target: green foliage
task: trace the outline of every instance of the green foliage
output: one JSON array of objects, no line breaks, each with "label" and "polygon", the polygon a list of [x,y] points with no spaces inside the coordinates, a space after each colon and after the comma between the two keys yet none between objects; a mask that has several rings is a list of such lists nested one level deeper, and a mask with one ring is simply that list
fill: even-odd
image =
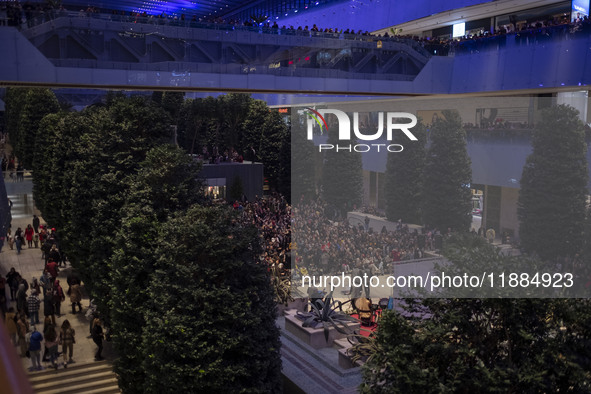
[{"label": "green foliage", "polygon": [[254,261],[256,231],[238,225],[231,210],[196,207],[163,225],[159,235],[158,247],[155,254],[158,258],[155,274],[149,287],[149,305],[145,307],[146,323],[142,336],[144,355],[142,366],[148,372],[142,390],[147,393],[167,392],[172,387],[182,388],[184,392],[278,392],[280,383],[279,331],[275,324],[275,306],[266,269]]},{"label": "green foliage", "polygon": [[176,124],[177,119],[184,100],[185,92],[165,92],[162,96],[161,101],[161,105],[164,110],[168,113],[174,124]]},{"label": "green foliage", "polygon": [[288,306],[288,302],[295,300],[291,295],[291,275],[287,274],[282,275],[283,270],[279,269],[277,265],[273,265],[271,269],[271,284],[274,291],[274,297],[275,301],[279,304],[283,304],[284,306]]},{"label": "green foliage", "polygon": [[[135,174],[150,148],[168,140],[170,120],[164,111],[142,97],[111,96],[109,106],[91,106],[81,113],[49,116],[42,124],[45,142],[37,151],[36,162],[38,171],[34,177],[34,188],[44,219],[53,227],[58,227],[62,231],[63,245],[74,267],[78,269],[102,312],[106,314],[110,293],[109,272],[107,263],[113,253],[114,233],[121,225],[121,211]],[[168,190],[156,195],[152,197],[163,204],[170,204]],[[166,168],[163,162],[161,172]]]},{"label": "green foliage", "polygon": [[[46,222],[62,231],[70,223],[70,217],[74,213],[71,208],[70,192],[73,188],[82,194],[83,190],[77,190],[78,185],[74,170],[84,162],[86,152],[80,149],[80,144],[84,135],[104,125],[104,117],[89,117],[79,113],[47,115],[42,121],[40,127],[45,133],[44,137],[45,143],[35,151],[35,170],[33,178],[33,190],[35,194],[37,206],[41,211]],[[75,261],[76,251],[72,250],[68,254],[71,261]],[[61,236],[66,238],[62,244],[67,245],[68,231],[63,231]],[[84,217],[87,210],[83,209],[78,213]]]},{"label": "green foliage", "polygon": [[[423,183],[423,176],[425,165],[425,157],[426,129],[421,121],[411,130],[419,141],[409,141],[405,138],[403,151],[399,153],[388,153],[384,190],[386,199],[386,216],[388,220],[395,221],[401,219],[406,223],[422,224],[422,208],[424,188]],[[401,140],[392,142],[403,142],[401,134],[396,136]]]},{"label": "green foliage", "polygon": [[264,266],[258,264],[259,242],[255,228],[244,228],[231,210],[198,207],[203,197],[197,177],[199,166],[180,149],[166,144],[170,133],[170,117],[155,100],[111,94],[107,105],[90,107],[79,113],[47,115],[41,122],[45,143],[36,152],[37,171],[34,176],[34,185],[43,216],[51,226],[59,228],[63,239],[62,244],[73,266],[80,272],[91,297],[95,299],[102,315],[110,317],[115,346],[120,356],[116,366],[124,392],[163,392],[175,386],[189,392],[218,391],[278,392],[280,387],[279,329],[275,326],[275,307],[269,274]]},{"label": "green foliage", "polygon": [[[591,301],[575,299],[501,298],[491,294],[491,298],[444,298],[408,299],[403,301],[404,315],[394,311],[384,312],[376,338],[377,351],[364,370],[363,392],[423,392],[428,393],[487,392],[588,392],[591,388],[591,360],[587,355],[591,348],[591,330],[588,325],[591,318]],[[543,270],[543,263],[525,256],[509,257],[500,255],[497,250],[479,237],[464,234],[449,238],[443,253],[452,264],[446,266],[445,273],[451,276],[486,269],[490,272],[519,272],[529,266],[534,270]],[[520,294],[508,292],[505,297]]]},{"label": "green foliage", "polygon": [[8,134],[13,145],[19,140],[19,132],[20,130],[19,125],[21,118],[21,113],[24,107],[26,100],[26,96],[30,89],[24,88],[16,88],[10,87],[6,89],[5,102],[5,113],[4,117],[5,121],[5,129]]},{"label": "green foliage", "polygon": [[259,100],[254,100],[250,105],[248,114],[242,126],[244,131],[242,139],[242,146],[247,147],[252,147],[256,151],[257,161],[261,161],[264,165],[264,173],[273,189],[285,195],[289,195],[289,191],[288,187],[285,183],[281,184],[282,188],[279,187],[281,174],[289,173],[289,153],[286,157],[286,145],[291,138],[287,126],[283,121],[279,113],[274,110],[270,110],[264,102]]},{"label": "green foliage", "polygon": [[578,111],[566,104],[545,109],[542,113],[542,117],[533,135],[533,153],[528,157],[522,173],[521,186],[518,203],[518,215],[520,223],[520,238],[522,247],[530,252],[534,252],[545,259],[554,259],[558,257],[571,257],[580,252],[583,245],[583,235],[588,176],[586,155],[587,149],[582,122],[578,118]]},{"label": "green foliage", "polygon": [[414,319],[406,318],[395,312],[387,312],[383,314],[377,336],[378,353],[365,365],[362,392],[383,392],[394,393],[419,392],[430,393],[475,392],[499,393],[514,392],[588,392],[591,387],[590,362],[588,357],[580,357],[590,349],[588,324],[591,308],[590,300],[558,299],[425,299],[418,305],[409,300],[410,306],[414,311],[423,310],[422,318]]},{"label": "green foliage", "polygon": [[[363,188],[362,158],[360,153],[356,152],[330,150],[325,153],[325,157],[322,175],[323,198],[329,204],[333,205],[343,214],[361,205]],[[337,130],[329,129],[327,143],[335,146],[339,143]]]},{"label": "green foliage", "polygon": [[472,220],[471,211],[471,191],[469,186],[471,182],[471,162],[466,149],[466,138],[461,119],[457,111],[444,110],[442,118],[438,120],[431,126],[430,133],[431,144],[427,152],[424,179],[424,190],[423,194],[424,204],[423,219],[424,223],[439,229],[443,232],[450,228],[454,231],[468,231]]},{"label": "green foliage", "polygon": [[235,149],[245,160],[262,162],[264,166],[264,173],[273,189],[285,195],[290,195],[290,184],[283,178],[290,173],[289,145],[290,135],[287,126],[276,111],[271,111],[263,101],[252,99],[249,95],[241,94],[227,94],[216,98],[208,97],[203,99],[185,100],[180,110],[179,117],[178,143],[191,154],[201,154],[204,148],[210,155],[217,151],[219,156],[227,149]]},{"label": "green foliage", "polygon": [[[212,97],[207,97],[203,99],[185,100],[182,104],[179,115],[179,122],[178,139],[179,145],[187,150],[191,154],[201,154],[201,147],[211,148],[213,138],[209,126],[213,119],[218,119],[217,100]],[[217,144],[217,141],[213,141],[213,144]],[[217,130],[216,126],[213,130]]]},{"label": "green foliage", "polygon": [[[111,91],[108,91],[105,97],[105,104],[108,108],[109,107],[115,102],[122,99],[126,98],[128,96],[122,91],[115,91],[109,90]],[[157,104],[161,106],[161,102]]]},{"label": "green foliage", "polygon": [[185,210],[200,200],[202,194],[200,189],[201,185],[196,181],[199,168],[181,149],[168,145],[154,147],[149,151],[130,187],[125,203],[125,208],[120,212],[125,215],[122,221],[121,228],[116,235],[114,252],[109,265],[110,270],[111,300],[109,306],[112,324],[115,334],[113,338],[115,346],[120,356],[116,363],[116,370],[121,378],[120,387],[126,392],[142,392],[147,372],[141,367],[144,355],[142,347],[142,330],[146,323],[145,317],[146,300],[150,300],[149,287],[153,278],[157,257],[156,250],[160,228],[172,215]]},{"label": "green foliage", "polygon": [[20,118],[18,136],[14,148],[15,153],[23,167],[34,170],[33,163],[34,152],[45,144],[44,136],[45,130],[39,128],[39,124],[45,115],[60,112],[59,102],[51,90],[47,89],[30,89],[26,95],[23,107],[20,114]]},{"label": "green foliage", "polygon": [[348,341],[352,346],[347,349],[347,355],[351,358],[351,362],[354,364],[358,362],[369,362],[379,353],[380,349],[377,344],[375,332],[371,332],[367,337],[358,333],[353,334],[347,337]]}]

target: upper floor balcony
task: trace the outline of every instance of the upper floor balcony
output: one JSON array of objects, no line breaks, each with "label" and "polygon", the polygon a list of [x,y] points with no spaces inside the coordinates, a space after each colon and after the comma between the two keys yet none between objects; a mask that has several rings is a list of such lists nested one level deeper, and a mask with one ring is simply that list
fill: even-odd
[{"label": "upper floor balcony", "polygon": [[583,89],[591,83],[591,25],[566,25],[536,28],[523,32],[481,37],[469,40],[444,42],[404,37],[378,37],[360,34],[324,33],[302,30],[241,26],[112,14],[62,12],[27,21],[18,30],[0,27],[0,50],[7,55],[0,59],[0,83],[20,82],[30,84],[47,83],[53,86],[74,86],[114,88],[184,88],[188,90],[240,90],[247,91],[352,94],[440,94],[524,90]]},{"label": "upper floor balcony", "polygon": [[429,53],[418,42],[408,39],[393,39],[377,43],[375,37],[353,34],[320,33],[311,31],[213,24],[176,20],[108,14],[61,12],[41,19],[29,21],[22,26],[21,32],[47,58],[57,67],[77,67],[202,73],[253,74],[325,78],[352,78],[368,80],[385,80],[412,81],[428,61]]}]

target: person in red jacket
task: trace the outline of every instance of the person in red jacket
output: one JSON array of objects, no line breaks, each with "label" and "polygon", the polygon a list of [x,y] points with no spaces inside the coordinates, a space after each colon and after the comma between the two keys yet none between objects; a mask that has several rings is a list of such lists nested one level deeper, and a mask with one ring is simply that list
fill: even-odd
[{"label": "person in red jacket", "polygon": [[33,238],[34,232],[35,234],[33,227],[29,224],[26,229],[25,232],[25,238],[28,244],[28,248],[32,248],[32,244]]},{"label": "person in red jacket", "polygon": [[55,261],[51,260],[46,266],[46,269],[49,273],[52,279],[52,282],[56,280],[58,273],[58,265]]}]

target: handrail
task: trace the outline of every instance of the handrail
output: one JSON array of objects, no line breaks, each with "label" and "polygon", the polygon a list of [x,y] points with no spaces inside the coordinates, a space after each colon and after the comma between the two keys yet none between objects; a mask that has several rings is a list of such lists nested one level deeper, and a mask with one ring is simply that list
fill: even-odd
[{"label": "handrail", "polygon": [[162,18],[156,16],[128,15],[63,11],[51,12],[23,22],[20,27],[23,32],[56,19],[61,18],[99,20],[128,23],[137,25],[166,26],[184,28],[197,28],[223,32],[240,31],[271,35],[340,40],[374,43],[381,41],[383,45],[395,43],[407,45],[419,54],[428,58],[434,56],[449,56],[487,49],[494,49],[503,46],[507,40],[521,39],[523,45],[530,45],[549,39],[568,39],[572,36],[579,34],[588,34],[591,29],[591,24],[566,24],[542,27],[537,27],[519,31],[476,37],[460,40],[443,41],[396,36],[383,37],[371,35],[351,33],[347,34],[341,32],[335,33],[317,32],[309,30],[303,30],[276,28],[261,26],[245,26],[241,25],[176,19],[169,16]]},{"label": "handrail", "polygon": [[99,20],[111,22],[119,22],[131,24],[154,26],[205,29],[223,32],[240,31],[261,34],[294,37],[339,40],[374,43],[381,40],[383,44],[402,44],[410,47],[421,55],[427,58],[431,56],[418,42],[412,39],[394,36],[390,37],[380,37],[371,35],[355,34],[315,32],[308,30],[282,29],[259,26],[245,26],[229,24],[212,23],[165,18],[111,14],[62,11],[52,14],[48,14],[31,19],[21,24],[20,29],[25,32],[39,26],[60,18],[78,19]]}]

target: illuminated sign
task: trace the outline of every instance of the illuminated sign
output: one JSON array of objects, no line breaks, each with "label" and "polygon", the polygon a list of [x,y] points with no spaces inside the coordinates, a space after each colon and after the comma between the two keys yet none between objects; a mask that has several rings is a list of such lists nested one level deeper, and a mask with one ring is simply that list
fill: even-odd
[{"label": "illuminated sign", "polygon": [[465,34],[465,22],[461,22],[463,23],[457,23],[453,25],[453,31],[452,38],[464,36]]}]

